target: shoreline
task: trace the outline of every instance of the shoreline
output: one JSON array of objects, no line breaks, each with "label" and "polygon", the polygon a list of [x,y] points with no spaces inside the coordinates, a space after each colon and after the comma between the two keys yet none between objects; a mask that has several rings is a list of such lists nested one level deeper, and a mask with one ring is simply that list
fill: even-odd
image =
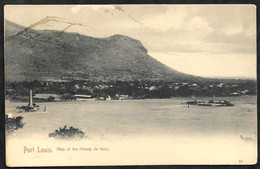
[{"label": "shoreline", "polygon": [[[63,101],[65,100],[59,101],[60,100],[52,101],[36,101],[34,102],[41,103],[49,103],[56,102],[60,103],[61,102],[65,103],[76,102],[94,102],[99,101],[99,102],[116,101],[125,101],[136,100],[134,101],[141,100],[161,100],[168,99],[166,100],[177,99],[189,99],[191,100],[203,98],[235,98],[252,97],[257,97],[257,95],[243,95],[241,96],[218,96],[214,97],[210,96],[201,96],[195,97],[195,98],[191,96],[187,97],[179,97],[161,98],[152,98],[134,99],[124,99],[120,100],[116,99],[106,100],[81,100]],[[5,103],[7,101],[13,103],[28,103],[28,101],[20,100],[5,99]]]}]

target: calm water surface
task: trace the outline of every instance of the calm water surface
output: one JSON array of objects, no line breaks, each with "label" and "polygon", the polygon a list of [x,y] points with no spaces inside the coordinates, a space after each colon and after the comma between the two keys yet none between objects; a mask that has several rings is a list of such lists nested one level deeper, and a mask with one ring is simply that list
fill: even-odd
[{"label": "calm water surface", "polygon": [[[22,115],[26,124],[22,130],[17,130],[17,135],[27,137],[36,134],[48,137],[48,133],[52,132],[60,127],[65,125],[72,126],[79,128],[83,131],[90,137],[104,137],[108,138],[111,136],[136,136],[140,135],[145,136],[164,135],[175,136],[180,135],[201,136],[205,135],[209,136],[224,135],[231,135],[239,137],[241,135],[256,135],[257,127],[257,114],[256,97],[252,96],[247,96],[243,97],[237,97],[215,98],[215,100],[228,100],[236,105],[233,107],[210,107],[192,106],[188,107],[185,102],[192,99],[190,98],[156,99],[144,100],[105,101],[68,102],[61,102],[41,103],[40,106],[42,107],[46,106],[49,113],[43,114],[22,114],[14,113],[14,116]],[[7,104],[7,111],[13,112],[16,105],[26,105],[26,103],[12,103]],[[210,98],[198,98],[207,102]]]},{"label": "calm water surface", "polygon": [[[13,116],[24,116],[23,120],[26,124],[23,128],[17,131],[6,139],[6,149],[9,164],[20,166],[73,165],[98,165],[103,164],[110,165],[127,164],[131,165],[166,164],[255,164],[257,160],[257,142],[256,138],[257,124],[257,110],[256,97],[244,97],[216,98],[214,100],[228,100],[236,105],[233,107],[212,107],[188,106],[184,103],[192,98],[153,99],[146,100],[105,101],[40,103],[43,109],[45,105],[49,113],[42,114],[38,113],[14,113]],[[62,140],[48,137],[48,134],[65,125],[72,126],[80,129],[86,133],[86,139],[78,140]],[[54,150],[58,147],[105,147],[109,148],[109,152],[93,152],[77,151],[73,152],[69,151],[61,153]],[[30,153],[24,154],[24,146],[31,147],[50,147],[54,152],[50,154]],[[17,103],[7,102],[6,107],[7,112],[14,112],[17,105],[25,105],[28,103]],[[240,134],[245,138],[250,138],[248,142],[246,139],[241,139]],[[201,98],[202,100],[206,101],[212,98]],[[16,160],[19,155],[19,161]]]}]

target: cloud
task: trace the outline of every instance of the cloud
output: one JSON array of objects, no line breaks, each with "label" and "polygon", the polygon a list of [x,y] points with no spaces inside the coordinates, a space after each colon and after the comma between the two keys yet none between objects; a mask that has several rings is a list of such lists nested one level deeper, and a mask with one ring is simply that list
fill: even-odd
[{"label": "cloud", "polygon": [[242,24],[238,24],[236,25],[229,25],[228,27],[224,28],[221,30],[225,35],[229,36],[238,35],[242,35],[240,34],[247,36],[252,36],[252,35],[254,36],[256,34],[255,29],[253,26],[253,25],[250,27],[245,28]]},{"label": "cloud", "polygon": [[[221,65],[223,61],[227,57],[226,72],[229,65],[234,66],[233,64],[240,65],[247,64],[255,69],[256,47],[256,9],[251,5],[145,5],[122,5],[118,6],[108,5],[74,5],[72,6],[41,6],[30,7],[30,10],[25,10],[24,6],[17,6],[11,10],[5,10],[5,18],[22,25],[27,26],[49,15],[66,18],[73,23],[81,23],[87,26],[82,27],[78,26],[70,27],[69,31],[77,32],[88,36],[101,37],[107,37],[116,34],[126,35],[139,40],[150,53],[157,53],[159,58],[175,56],[176,61],[168,60],[164,63],[168,65],[172,62],[177,62],[185,64],[186,61],[191,64],[195,63],[205,72],[204,68],[211,63],[211,58],[216,65]],[[181,65],[170,65],[172,68],[185,67]],[[250,63],[240,57],[250,57]],[[195,74],[200,71],[195,69],[188,73]],[[205,65],[199,62],[200,60],[205,60]],[[223,59],[213,59],[215,57],[220,57]],[[37,15],[32,15],[32,13],[37,13]],[[243,67],[243,71],[247,70]],[[190,69],[186,66],[187,70]]]},{"label": "cloud", "polygon": [[177,30],[181,29],[183,24],[185,23],[187,15],[188,14],[186,10],[182,10],[177,8],[169,8],[171,9],[167,9],[167,11],[163,13],[153,16],[148,17],[143,19],[142,22],[148,27],[154,29],[158,31],[166,31],[171,28],[172,29]]},{"label": "cloud", "polygon": [[192,17],[192,19],[185,24],[185,27],[189,29],[190,30],[198,29],[198,31],[201,30],[205,31],[203,32],[205,33],[209,33],[213,31],[213,29],[206,20],[198,16],[194,16],[196,17]]},{"label": "cloud", "polygon": [[143,19],[142,21],[144,24],[146,26],[157,31],[167,32],[172,31],[179,31],[184,32],[184,31],[193,33],[198,32],[209,33],[213,31],[213,29],[210,25],[207,20],[199,16],[194,15],[190,9],[182,7],[176,7],[166,8],[167,10],[164,12],[160,14],[154,16],[152,15],[148,17]]},{"label": "cloud", "polygon": [[95,11],[97,11],[101,9],[102,8],[104,7],[102,6],[94,5],[90,7],[92,8],[91,9]]},{"label": "cloud", "polygon": [[113,9],[115,8],[111,5],[89,5],[91,6],[87,6],[89,7],[93,10],[96,11],[108,9]]},{"label": "cloud", "polygon": [[71,10],[73,14],[77,14],[78,12],[82,7],[78,5],[77,6],[73,6],[71,9]]},{"label": "cloud", "polygon": [[243,31],[243,29],[241,25],[236,25],[234,26],[230,26],[224,29],[222,29],[222,32],[227,36],[231,36],[242,33]]},{"label": "cloud", "polygon": [[256,78],[256,60],[255,55],[233,54],[221,54],[221,55],[209,53],[193,53],[171,52],[167,53],[163,52],[158,52],[150,53],[149,54],[159,61],[173,68],[178,71],[185,73],[206,77],[218,76],[235,77],[245,77]]}]

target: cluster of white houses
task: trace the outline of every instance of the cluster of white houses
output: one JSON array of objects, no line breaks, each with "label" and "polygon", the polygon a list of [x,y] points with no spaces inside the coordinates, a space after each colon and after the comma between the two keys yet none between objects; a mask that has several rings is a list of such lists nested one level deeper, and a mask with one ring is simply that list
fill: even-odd
[{"label": "cluster of white houses", "polygon": [[[61,100],[61,95],[53,94],[35,94],[34,96],[34,100],[39,102],[50,101],[61,101],[62,99]],[[76,94],[75,96],[74,94],[74,101],[91,101],[100,100],[107,101],[111,100],[111,97],[109,95],[106,97],[100,96],[102,97],[94,97],[91,95]],[[127,95],[116,95],[117,100],[125,100],[129,99],[129,96]]]},{"label": "cluster of white houses", "polygon": [[[223,95],[230,96],[234,96],[247,95],[249,92],[249,90],[241,89],[239,89],[239,85],[235,84],[215,83],[216,84],[211,83],[204,85],[199,84],[195,83],[179,82],[180,83],[172,82],[173,83],[168,83],[167,86],[170,90],[174,90],[178,92],[179,88],[186,87],[194,91],[212,91],[215,89],[222,89],[220,90],[227,92]],[[73,95],[73,99],[71,100],[77,101],[81,101],[102,100],[107,100],[107,101],[112,99],[109,95],[105,96],[92,96],[95,95],[93,91],[96,89],[101,90],[115,87],[115,85],[109,84],[96,84],[92,86],[87,84],[88,83],[75,83],[77,84],[73,84],[74,89],[79,90],[85,90],[94,95],[81,94],[77,94]],[[33,98],[37,101],[60,101],[62,100],[61,95],[53,94],[36,94]],[[143,89],[147,91],[155,91],[160,89],[162,84],[151,84],[145,83],[141,85],[136,85],[135,87],[139,89]],[[132,99],[132,96],[126,95],[121,94],[121,95],[117,94],[112,98],[115,100],[123,100]],[[47,82],[42,82],[41,81],[42,85],[49,86],[53,84],[55,82],[49,81],[45,81]],[[135,85],[133,83],[129,83],[130,87]]]}]

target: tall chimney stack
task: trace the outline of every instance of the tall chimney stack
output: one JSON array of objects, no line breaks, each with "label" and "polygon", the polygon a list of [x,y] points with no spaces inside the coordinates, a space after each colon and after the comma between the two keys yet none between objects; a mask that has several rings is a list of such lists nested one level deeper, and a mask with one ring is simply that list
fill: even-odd
[{"label": "tall chimney stack", "polygon": [[32,90],[30,90],[29,105],[31,107],[33,107],[32,94]]}]

